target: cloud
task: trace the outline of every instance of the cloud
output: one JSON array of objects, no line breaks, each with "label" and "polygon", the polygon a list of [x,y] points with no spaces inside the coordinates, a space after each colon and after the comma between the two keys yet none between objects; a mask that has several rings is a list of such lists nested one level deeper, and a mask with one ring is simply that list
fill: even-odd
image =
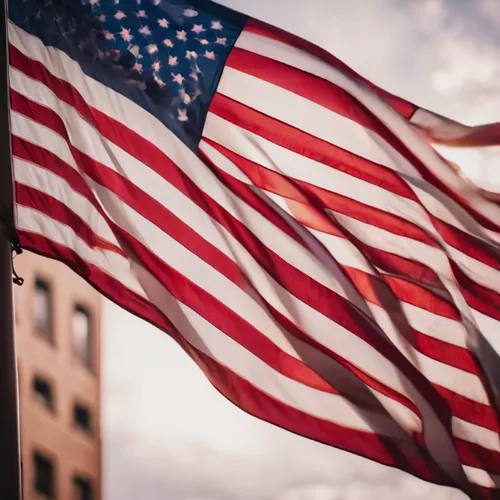
[{"label": "cloud", "polygon": [[290,489],[284,492],[277,497],[276,500],[336,500],[342,497],[340,495],[341,490],[339,487],[335,486],[320,484],[309,485]]}]

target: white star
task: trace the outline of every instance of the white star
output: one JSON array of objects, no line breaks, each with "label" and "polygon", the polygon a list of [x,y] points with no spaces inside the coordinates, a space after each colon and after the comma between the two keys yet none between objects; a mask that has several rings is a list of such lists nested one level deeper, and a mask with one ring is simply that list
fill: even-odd
[{"label": "white star", "polygon": [[139,28],[139,32],[144,35],[147,36],[151,35],[152,34],[150,29],[148,25],[146,25]]},{"label": "white star", "polygon": [[171,81],[178,83],[179,85],[183,85],[182,84],[185,79],[182,75],[183,74],[177,73],[179,74],[173,74],[172,72],[173,80]]},{"label": "white star", "polygon": [[105,39],[110,40],[115,40],[115,35],[106,30],[103,31],[103,32]]},{"label": "white star", "polygon": [[192,31],[197,34],[199,34],[204,31],[206,31],[200,23],[200,25],[196,24],[194,24],[194,25],[191,31]]},{"label": "white star", "polygon": [[178,120],[182,122],[188,121],[187,112],[187,110],[183,109],[178,109]]},{"label": "white star", "polygon": [[140,47],[137,45],[131,45],[128,47],[128,51],[132,53],[135,57],[139,59],[143,57],[140,53]]},{"label": "white star", "polygon": [[169,58],[168,62],[169,66],[176,66],[178,63],[178,58],[175,56],[169,56]]},{"label": "white star", "polygon": [[106,22],[106,16],[103,14],[102,14],[98,16],[98,20],[102,23]]},{"label": "white star", "polygon": [[153,2],[155,6],[158,6],[161,2],[161,0],[154,0],[154,2]]},{"label": "white star", "polygon": [[100,0],[90,0],[89,2],[91,6],[99,5]]},{"label": "white star", "polygon": [[169,27],[169,23],[167,19],[163,18],[162,19],[158,19],[158,23],[160,27],[164,28],[168,28]]},{"label": "white star", "polygon": [[190,60],[191,58],[196,59],[197,59],[198,55],[195,51],[188,51],[190,50],[186,51],[186,59]]},{"label": "white star", "polygon": [[148,44],[150,45],[146,46],[146,49],[149,54],[153,54],[158,52],[158,48],[156,44]]},{"label": "white star", "polygon": [[115,14],[114,17],[118,20],[120,20],[128,16],[122,11],[118,10]]},{"label": "white star", "polygon": [[195,10],[190,8],[184,10],[184,15],[187,17],[196,17],[198,14],[199,13]]},{"label": "white star", "polygon": [[118,5],[119,4],[119,0],[114,0],[114,5]]},{"label": "white star", "polygon": [[227,38],[221,38],[217,37],[215,43],[217,44],[224,45],[225,47],[227,40]]},{"label": "white star", "polygon": [[164,39],[163,41],[164,45],[165,45],[170,48],[173,48],[174,46],[173,42],[169,39]]},{"label": "white star", "polygon": [[136,17],[142,18],[146,18],[147,16],[146,11],[142,9],[138,11],[136,15],[138,16]]},{"label": "white star", "polygon": [[205,51],[204,56],[205,57],[212,60],[215,60],[215,53],[212,51]]},{"label": "white star", "polygon": [[139,73],[141,73],[143,68],[143,65],[139,63],[136,62],[133,67],[133,69]]},{"label": "white star", "polygon": [[209,44],[208,40],[204,39],[198,39],[199,42],[203,45],[207,45]]},{"label": "white star", "polygon": [[131,40],[133,37],[130,32],[131,32],[131,29],[127,29],[122,27],[120,34],[123,40],[126,41],[131,41]]},{"label": "white star", "polygon": [[223,26],[221,22],[219,21],[212,21],[211,26],[212,29],[217,30],[222,30],[223,28]]},{"label": "white star", "polygon": [[187,39],[187,32],[183,30],[176,32],[176,38],[179,40],[186,41]]},{"label": "white star", "polygon": [[160,61],[156,61],[151,65],[152,69],[156,72],[160,71],[161,65]]}]

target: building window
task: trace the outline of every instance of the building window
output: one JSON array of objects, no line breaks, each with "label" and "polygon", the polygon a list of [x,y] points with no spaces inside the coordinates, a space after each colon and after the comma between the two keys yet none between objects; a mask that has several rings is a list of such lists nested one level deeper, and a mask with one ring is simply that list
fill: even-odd
[{"label": "building window", "polygon": [[90,410],[85,406],[79,403],[75,403],[73,409],[73,416],[74,424],[80,429],[88,433],[92,432],[92,418]]},{"label": "building window", "polygon": [[34,487],[35,491],[43,496],[43,498],[50,499],[54,499],[55,497],[54,479],[55,473],[53,464],[51,460],[39,453],[35,453],[34,458],[34,470],[35,474],[34,479]]},{"label": "building window", "polygon": [[52,389],[51,384],[46,380],[38,376],[34,377],[32,385],[34,394],[37,400],[46,407],[49,411],[54,411],[54,401]]},{"label": "building window", "polygon": [[40,336],[49,342],[53,343],[52,326],[52,310],[51,290],[49,285],[43,280],[38,278],[35,283],[34,316],[35,314],[35,328]]},{"label": "building window", "polygon": [[90,314],[87,309],[78,304],[74,310],[72,322],[73,340],[74,352],[79,361],[89,370],[92,368],[92,347]]},{"label": "building window", "polygon": [[89,481],[80,477],[74,477],[73,481],[74,491],[74,500],[93,500],[93,494],[92,487]]}]

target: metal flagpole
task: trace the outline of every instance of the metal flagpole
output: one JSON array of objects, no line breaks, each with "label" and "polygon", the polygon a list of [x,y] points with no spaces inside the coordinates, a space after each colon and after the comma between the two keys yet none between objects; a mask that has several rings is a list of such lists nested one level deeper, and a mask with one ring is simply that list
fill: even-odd
[{"label": "metal flagpole", "polygon": [[0,68],[4,69],[0,78],[0,206],[3,226],[0,236],[0,397],[0,498],[7,500],[21,500],[22,496],[18,396],[17,364],[15,346],[14,314],[13,310],[11,244],[9,232],[13,232],[13,190],[10,137],[8,68],[7,13],[6,0],[3,0],[0,22]]}]

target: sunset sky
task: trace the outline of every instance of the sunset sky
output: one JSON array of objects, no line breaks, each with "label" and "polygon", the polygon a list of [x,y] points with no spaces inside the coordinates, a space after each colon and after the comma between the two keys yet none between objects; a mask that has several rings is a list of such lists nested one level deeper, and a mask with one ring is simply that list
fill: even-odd
[{"label": "sunset sky", "polygon": [[[105,497],[109,500],[393,500],[458,500],[466,497],[456,491],[432,486],[408,475],[298,437],[259,421],[238,410],[215,391],[195,366],[167,336],[107,302],[104,317],[103,414]],[[500,0],[224,0],[225,4],[294,32],[324,47],[375,83],[418,104],[470,124],[500,120]],[[453,159],[464,164],[467,173],[483,184],[500,186],[495,169],[497,150],[480,157],[466,150]]]}]

